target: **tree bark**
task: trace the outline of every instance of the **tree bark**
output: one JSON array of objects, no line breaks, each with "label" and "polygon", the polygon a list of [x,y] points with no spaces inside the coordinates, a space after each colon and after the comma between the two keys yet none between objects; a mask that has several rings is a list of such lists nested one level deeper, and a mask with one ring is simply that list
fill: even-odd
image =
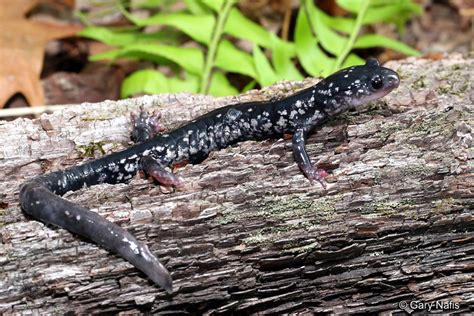
[{"label": "tree bark", "polygon": [[136,112],[139,106],[161,111],[163,125],[169,130],[199,115],[226,104],[284,96],[313,83],[314,79],[293,83],[282,83],[237,97],[217,98],[184,94],[168,94],[92,104],[73,105],[66,110],[34,120],[18,119],[12,122],[0,122],[0,174],[3,181],[0,197],[0,313],[44,313],[135,312],[216,314],[225,313],[401,312],[400,302],[408,302],[411,309],[428,309],[420,303],[441,302],[431,310],[473,311],[474,300],[473,135],[473,60],[452,56],[439,61],[408,59],[388,66],[400,72],[402,80],[400,88],[369,108],[341,116],[313,133],[306,148],[313,161],[330,172],[327,192],[318,184],[310,185],[293,161],[290,140],[247,142],[214,153],[200,165],[188,165],[175,171],[187,181],[185,187],[178,191],[163,188],[138,177],[129,184],[95,186],[65,195],[67,199],[90,208],[131,231],[139,239],[145,241],[171,272],[174,282],[174,294],[168,295],[122,259],[62,229],[46,226],[27,217],[18,205],[18,188],[23,181],[40,174],[65,168],[129,146],[129,112]]}]

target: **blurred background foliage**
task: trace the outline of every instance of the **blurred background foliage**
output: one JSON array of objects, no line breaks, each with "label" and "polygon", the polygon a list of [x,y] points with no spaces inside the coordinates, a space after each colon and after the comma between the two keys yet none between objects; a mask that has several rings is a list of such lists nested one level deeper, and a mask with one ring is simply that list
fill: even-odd
[{"label": "blurred background foliage", "polygon": [[336,13],[324,9],[320,2],[309,0],[296,1],[296,9],[292,0],[275,0],[282,13],[281,23],[272,29],[260,24],[243,12],[244,1],[239,3],[234,0],[121,0],[102,0],[93,5],[103,8],[94,14],[115,10],[127,18],[129,25],[111,26],[106,27],[94,25],[93,13],[80,13],[80,18],[88,27],[80,32],[81,36],[102,42],[110,46],[110,50],[91,56],[92,61],[128,59],[151,62],[128,76],[122,83],[121,96],[127,97],[139,94],[151,94],[169,92],[187,92],[219,95],[234,95],[256,87],[270,85],[280,80],[299,80],[307,76],[326,76],[344,67],[365,63],[360,53],[375,48],[386,48],[407,55],[418,56],[419,52],[396,39],[374,32],[379,24],[391,24],[399,33],[403,33],[407,21],[422,13],[421,7],[412,0],[340,0],[332,1],[337,8]]}]

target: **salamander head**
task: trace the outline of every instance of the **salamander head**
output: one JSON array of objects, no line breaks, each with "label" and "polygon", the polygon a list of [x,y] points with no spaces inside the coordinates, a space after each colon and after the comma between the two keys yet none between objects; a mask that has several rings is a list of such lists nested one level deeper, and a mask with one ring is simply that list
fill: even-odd
[{"label": "salamander head", "polygon": [[327,77],[316,86],[316,91],[322,98],[325,110],[331,115],[337,114],[345,111],[350,108],[381,98],[399,86],[400,80],[398,74],[394,71],[385,67],[381,67],[376,59],[369,59],[365,65],[355,66],[343,69]]}]

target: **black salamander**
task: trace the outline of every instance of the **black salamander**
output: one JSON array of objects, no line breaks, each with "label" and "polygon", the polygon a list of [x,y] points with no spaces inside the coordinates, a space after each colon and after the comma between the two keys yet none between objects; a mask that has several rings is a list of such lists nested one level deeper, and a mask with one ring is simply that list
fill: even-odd
[{"label": "black salamander", "polygon": [[327,175],[326,171],[314,167],[305,150],[306,137],[309,132],[329,119],[351,108],[383,97],[399,85],[399,78],[396,72],[387,68],[381,67],[376,59],[370,59],[365,65],[349,67],[326,78],[315,85],[280,100],[235,104],[214,110],[173,131],[153,137],[159,127],[156,117],[142,113],[137,117],[131,117],[134,124],[133,138],[140,143],[127,149],[81,165],[39,176],[24,183],[20,189],[20,202],[24,211],[36,220],[56,225],[87,238],[121,256],[147,275],[152,281],[164,288],[167,292],[172,292],[172,282],[169,272],[149,250],[147,246],[143,244],[124,229],[93,212],[59,197],[67,192],[102,183],[112,184],[126,182],[142,170],[162,184],[170,186],[181,186],[182,180],[170,172],[166,167],[185,161],[196,164],[204,160],[212,150],[218,150],[244,140],[257,140],[280,137],[284,134],[293,134],[293,149],[295,160],[302,171],[311,182],[318,181],[325,187],[323,178]]}]

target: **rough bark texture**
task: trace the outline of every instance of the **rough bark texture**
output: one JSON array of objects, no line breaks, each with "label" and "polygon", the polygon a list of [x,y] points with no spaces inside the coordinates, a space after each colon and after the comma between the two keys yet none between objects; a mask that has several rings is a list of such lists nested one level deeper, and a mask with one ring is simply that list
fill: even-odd
[{"label": "rough bark texture", "polygon": [[47,226],[24,216],[18,204],[18,187],[23,181],[39,174],[77,164],[92,158],[83,156],[119,150],[127,146],[129,129],[128,116],[141,105],[162,111],[164,127],[172,128],[214,108],[234,102],[263,99],[287,94],[315,82],[283,83],[238,97],[216,98],[183,94],[150,96],[129,100],[72,106],[65,111],[33,120],[19,119],[12,122],[0,122],[0,175],[3,181],[0,197],[0,313],[73,313],[137,311],[197,313],[362,312],[400,311],[401,301],[445,302],[445,308],[456,311],[473,311],[474,297],[473,139],[473,78],[474,60],[452,56],[440,61],[412,59],[388,65],[401,73],[401,88],[366,110],[342,116],[315,132],[309,141],[308,150],[313,160],[331,172],[327,193],[318,185],[310,185],[293,162],[290,140],[247,142],[215,153],[200,165],[188,165],[176,171],[188,182],[184,189],[174,192],[138,178],[126,185],[102,185],[68,194],[68,199],[92,209],[132,231],[140,240],[144,240],[172,272],[175,292],[169,296],[123,260],[62,229]]}]

